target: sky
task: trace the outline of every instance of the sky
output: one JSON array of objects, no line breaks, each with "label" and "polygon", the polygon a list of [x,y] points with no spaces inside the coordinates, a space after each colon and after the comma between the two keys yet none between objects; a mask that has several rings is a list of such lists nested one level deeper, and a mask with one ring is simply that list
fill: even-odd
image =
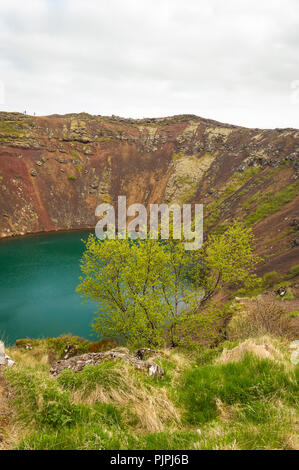
[{"label": "sky", "polygon": [[299,127],[299,0],[55,0],[0,0],[0,110],[24,112],[39,115],[85,112],[98,115],[115,115],[135,118],[168,116],[178,114],[192,114],[228,123],[257,128]]}]

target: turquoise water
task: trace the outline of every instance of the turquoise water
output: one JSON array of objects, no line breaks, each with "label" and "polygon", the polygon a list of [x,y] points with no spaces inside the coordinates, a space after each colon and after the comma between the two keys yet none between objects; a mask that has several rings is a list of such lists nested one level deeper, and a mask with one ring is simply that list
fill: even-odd
[{"label": "turquoise water", "polygon": [[1,240],[0,245],[0,338],[11,344],[17,339],[26,337],[35,338],[57,336],[64,333],[70,333],[91,339],[91,322],[96,308],[96,304],[86,303],[82,304],[81,296],[76,293],[75,289],[79,282],[80,269],[79,262],[85,245],[80,240],[88,238],[88,232],[69,232],[54,234],[42,234],[15,239]]}]

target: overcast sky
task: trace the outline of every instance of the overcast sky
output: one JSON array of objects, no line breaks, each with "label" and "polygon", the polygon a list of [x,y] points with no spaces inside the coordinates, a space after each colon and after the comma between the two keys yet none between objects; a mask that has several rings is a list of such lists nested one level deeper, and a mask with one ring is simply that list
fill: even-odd
[{"label": "overcast sky", "polygon": [[94,114],[134,117],[155,117],[186,113],[250,127],[299,127],[299,0],[0,0],[0,109],[40,115],[85,111]]}]

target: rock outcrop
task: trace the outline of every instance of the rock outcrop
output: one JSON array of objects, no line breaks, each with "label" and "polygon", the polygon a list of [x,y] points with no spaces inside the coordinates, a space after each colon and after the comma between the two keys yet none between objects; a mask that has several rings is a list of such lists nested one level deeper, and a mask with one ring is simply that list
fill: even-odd
[{"label": "rock outcrop", "polygon": [[68,369],[72,370],[75,372],[82,371],[87,366],[100,364],[104,361],[111,360],[122,361],[130,363],[136,369],[146,371],[150,376],[157,377],[161,377],[165,374],[162,368],[152,360],[144,360],[140,359],[140,349],[138,355],[134,356],[130,354],[128,348],[119,347],[105,352],[93,353],[88,353],[77,356],[75,356],[65,360],[58,361],[51,366],[50,373],[54,376],[59,375],[63,370]]}]

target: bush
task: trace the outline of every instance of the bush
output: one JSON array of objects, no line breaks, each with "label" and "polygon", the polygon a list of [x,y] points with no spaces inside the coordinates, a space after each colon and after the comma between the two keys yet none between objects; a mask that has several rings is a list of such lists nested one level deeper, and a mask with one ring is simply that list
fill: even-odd
[{"label": "bush", "polygon": [[70,335],[71,334],[67,334],[54,338],[49,338],[45,340],[46,344],[46,350],[56,353],[58,359],[62,359],[65,355],[65,351],[72,352],[74,353],[70,355],[77,355],[89,352],[90,348],[91,342],[82,338]]},{"label": "bush", "polygon": [[240,339],[244,339],[252,337],[261,336],[267,334],[289,338],[293,338],[295,332],[291,330],[290,322],[285,313],[285,310],[274,302],[269,302],[260,300],[256,300],[251,302],[246,311],[238,313],[231,320],[227,327],[227,335],[230,340]]},{"label": "bush", "polygon": [[90,342],[90,344],[89,351],[94,353],[95,352],[104,352],[114,348],[118,346],[118,345],[115,341],[111,340],[103,339],[102,340],[95,342]]},{"label": "bush", "polygon": [[244,284],[248,287],[256,284],[256,275],[250,274],[261,259],[254,254],[254,237],[252,231],[236,220],[223,234],[210,236],[207,241],[207,245],[201,249],[185,250],[184,242],[170,238],[167,243],[160,239],[108,239],[104,242],[90,235],[88,239],[81,263],[82,276],[77,290],[84,300],[96,302],[99,306],[92,326],[98,335],[105,338],[112,338],[135,347],[151,347],[176,346],[182,343],[182,339],[193,339],[193,330],[188,327],[181,333],[187,323],[194,326],[206,335],[213,334],[211,326],[215,320],[215,311],[209,316],[200,308],[219,290],[228,282],[232,285]]}]

